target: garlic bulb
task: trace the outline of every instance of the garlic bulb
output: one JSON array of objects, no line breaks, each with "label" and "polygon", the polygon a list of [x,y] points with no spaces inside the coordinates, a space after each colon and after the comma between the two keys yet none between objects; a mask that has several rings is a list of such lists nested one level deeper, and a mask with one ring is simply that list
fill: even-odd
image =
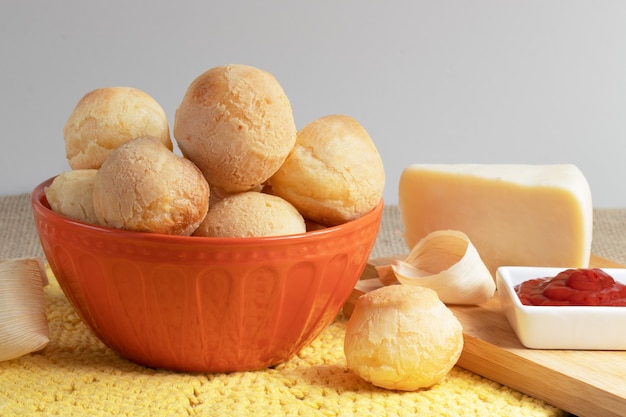
[{"label": "garlic bulb", "polygon": [[43,262],[38,258],[23,258],[0,261],[0,361],[14,359],[31,352],[38,351],[47,345],[49,341],[49,332],[44,300],[43,288],[47,283],[47,276],[43,267]]},{"label": "garlic bulb", "polygon": [[494,295],[496,287],[493,277],[481,259],[476,249],[465,234],[459,231],[449,230],[432,232],[415,245],[407,257],[403,260],[394,261],[391,265],[377,268],[380,279],[385,285],[390,285],[398,282],[405,285],[417,285],[430,288],[436,291],[441,301],[447,304],[478,304],[488,301]]}]

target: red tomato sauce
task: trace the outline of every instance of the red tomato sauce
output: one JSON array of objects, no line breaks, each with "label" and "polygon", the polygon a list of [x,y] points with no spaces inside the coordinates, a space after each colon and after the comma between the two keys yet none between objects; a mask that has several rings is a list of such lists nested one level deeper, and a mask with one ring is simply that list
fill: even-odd
[{"label": "red tomato sauce", "polygon": [[537,278],[528,280],[516,286],[515,290],[523,305],[548,306],[626,306],[626,285],[617,282],[608,274],[599,268],[589,269],[581,268],[577,269],[568,269],[561,272],[554,277]]}]

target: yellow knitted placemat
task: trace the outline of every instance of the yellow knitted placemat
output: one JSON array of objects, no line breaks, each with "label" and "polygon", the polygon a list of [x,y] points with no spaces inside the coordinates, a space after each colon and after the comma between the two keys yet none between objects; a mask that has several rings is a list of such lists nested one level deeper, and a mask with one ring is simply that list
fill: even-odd
[{"label": "yellow knitted placemat", "polygon": [[42,351],[0,363],[0,415],[4,417],[30,415],[53,416],[257,416],[417,416],[563,416],[567,414],[543,402],[457,367],[453,368],[443,382],[428,390],[413,392],[398,392],[379,389],[368,384],[347,370],[342,345],[347,320],[340,316],[310,345],[289,361],[273,368],[257,371],[226,374],[193,374],[151,369],[127,361],[102,344],[78,318],[52,275],[44,291],[50,330],[50,343]]}]

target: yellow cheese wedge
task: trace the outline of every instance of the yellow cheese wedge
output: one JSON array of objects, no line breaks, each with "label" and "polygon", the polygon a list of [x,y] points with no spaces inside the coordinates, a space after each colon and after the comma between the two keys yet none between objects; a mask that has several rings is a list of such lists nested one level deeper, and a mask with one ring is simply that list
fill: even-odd
[{"label": "yellow cheese wedge", "polygon": [[592,241],[593,213],[590,187],[582,172],[572,164],[548,165],[480,164],[416,164],[407,167],[402,173],[399,185],[399,207],[405,229],[405,241],[410,249],[429,233],[439,230],[457,230],[466,234],[493,275],[498,266],[525,266],[588,267]]}]

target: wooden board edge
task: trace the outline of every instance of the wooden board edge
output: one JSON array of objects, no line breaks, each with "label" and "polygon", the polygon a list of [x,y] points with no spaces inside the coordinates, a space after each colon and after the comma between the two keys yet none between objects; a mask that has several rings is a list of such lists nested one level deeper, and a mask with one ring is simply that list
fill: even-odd
[{"label": "wooden board edge", "polygon": [[[525,358],[505,349],[497,350],[492,348],[491,344],[473,336],[464,334],[464,346],[461,356],[456,365],[460,367],[511,388],[541,400],[553,406],[580,417],[590,416],[619,417],[624,415],[624,404],[622,398],[575,379],[569,376],[544,366],[539,365]],[[538,381],[532,387],[523,382],[530,380]],[[562,388],[577,386],[576,390],[567,392]],[[530,374],[533,372],[540,373],[540,377]],[[512,366],[505,367],[500,364],[507,363]],[[535,369],[540,367],[540,372]],[[489,355],[484,354],[489,351]]]}]

